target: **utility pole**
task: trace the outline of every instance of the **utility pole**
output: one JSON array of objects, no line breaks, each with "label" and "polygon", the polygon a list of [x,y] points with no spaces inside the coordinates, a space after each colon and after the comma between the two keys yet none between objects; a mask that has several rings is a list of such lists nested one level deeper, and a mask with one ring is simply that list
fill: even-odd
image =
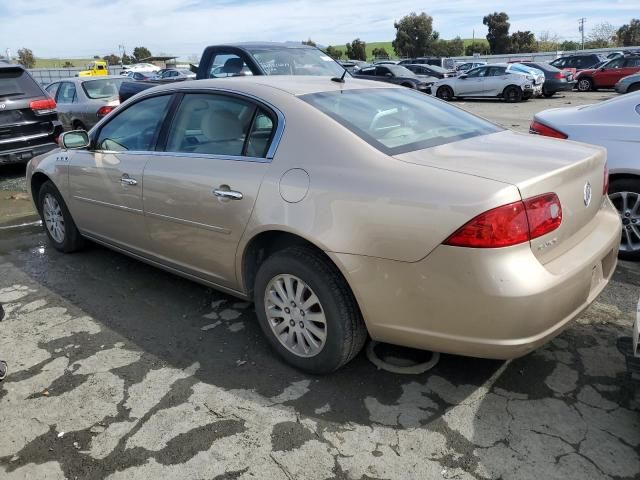
[{"label": "utility pole", "polygon": [[578,20],[579,26],[579,31],[581,34],[581,44],[582,48],[580,49],[584,50],[584,25],[586,21],[586,18],[583,17]]}]

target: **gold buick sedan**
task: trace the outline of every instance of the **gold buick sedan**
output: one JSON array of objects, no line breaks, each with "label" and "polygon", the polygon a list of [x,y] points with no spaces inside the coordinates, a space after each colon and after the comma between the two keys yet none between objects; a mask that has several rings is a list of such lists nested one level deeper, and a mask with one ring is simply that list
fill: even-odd
[{"label": "gold buick sedan", "polygon": [[144,91],[109,114],[89,132],[67,132],[60,137],[61,148],[31,160],[27,173],[28,185],[52,245],[62,252],[74,252],[88,239],[177,274],[255,302],[256,316],[270,344],[289,363],[308,372],[330,372],[346,364],[359,352],[367,338],[410,347],[471,356],[504,359],[524,355],[560,333],[602,291],[615,270],[621,228],[618,215],[607,197],[606,150],[584,144],[514,133],[415,90],[365,80],[278,76],[204,80],[162,86]]}]

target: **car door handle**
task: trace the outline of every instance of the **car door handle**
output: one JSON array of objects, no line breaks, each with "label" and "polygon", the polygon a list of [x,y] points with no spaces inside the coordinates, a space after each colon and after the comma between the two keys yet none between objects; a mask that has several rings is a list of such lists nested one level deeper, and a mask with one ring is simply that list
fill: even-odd
[{"label": "car door handle", "polygon": [[134,186],[138,183],[136,179],[132,178],[127,174],[123,174],[120,180],[121,184],[125,185]]},{"label": "car door handle", "polygon": [[217,197],[235,200],[240,200],[243,198],[243,194],[238,191],[230,190],[228,187],[224,188],[222,186],[213,190],[213,194]]}]

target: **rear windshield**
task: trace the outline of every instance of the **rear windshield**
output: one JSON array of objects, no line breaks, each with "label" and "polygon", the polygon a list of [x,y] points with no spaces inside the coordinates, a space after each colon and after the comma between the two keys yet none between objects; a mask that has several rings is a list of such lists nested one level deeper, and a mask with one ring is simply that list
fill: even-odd
[{"label": "rear windshield", "polygon": [[334,119],[377,149],[389,155],[394,155],[431,147],[477,136],[498,132],[501,128],[487,121],[474,116],[454,106],[407,88],[378,88],[372,89],[350,90],[316,93],[299,97]]},{"label": "rear windshield", "polygon": [[88,97],[92,99],[104,99],[116,97],[118,96],[120,86],[125,79],[123,78],[114,78],[112,79],[103,79],[86,81],[82,83],[83,89]]},{"label": "rear windshield", "polygon": [[0,99],[8,97],[17,98],[39,97],[44,95],[43,91],[27,72],[18,68],[11,68],[7,69],[0,69]]},{"label": "rear windshield", "polygon": [[334,60],[323,52],[314,48],[284,48],[274,47],[272,48],[258,48],[250,49],[251,53],[267,75],[306,75],[329,76],[342,75],[345,69]]}]

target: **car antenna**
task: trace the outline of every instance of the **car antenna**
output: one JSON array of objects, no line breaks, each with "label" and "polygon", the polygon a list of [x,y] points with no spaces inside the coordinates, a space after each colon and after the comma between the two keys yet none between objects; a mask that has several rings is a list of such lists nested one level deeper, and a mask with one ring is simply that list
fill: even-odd
[{"label": "car antenna", "polygon": [[347,69],[344,69],[344,71],[341,77],[332,77],[331,80],[332,81],[339,83],[345,83],[345,82],[344,78],[347,72]]}]

